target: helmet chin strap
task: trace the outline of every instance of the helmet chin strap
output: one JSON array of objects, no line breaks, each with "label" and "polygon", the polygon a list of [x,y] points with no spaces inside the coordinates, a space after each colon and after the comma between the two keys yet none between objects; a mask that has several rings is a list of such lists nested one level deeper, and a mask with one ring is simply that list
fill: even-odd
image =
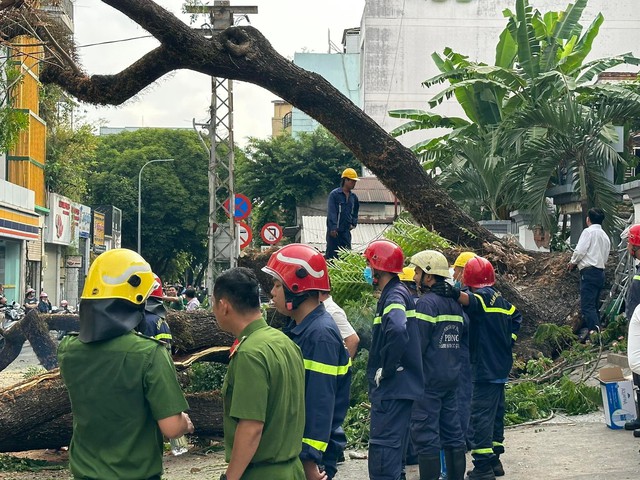
[{"label": "helmet chin strap", "polygon": [[309,292],[305,292],[300,294],[295,294],[289,290],[285,288],[285,304],[288,311],[292,311],[298,308],[306,299],[310,297]]}]

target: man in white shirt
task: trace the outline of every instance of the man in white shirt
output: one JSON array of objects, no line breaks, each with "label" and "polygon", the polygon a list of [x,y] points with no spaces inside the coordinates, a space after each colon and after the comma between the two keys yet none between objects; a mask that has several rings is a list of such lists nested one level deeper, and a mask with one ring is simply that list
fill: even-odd
[{"label": "man in white shirt", "polygon": [[188,301],[185,310],[188,312],[192,312],[196,310],[200,307],[200,303],[196,296],[195,289],[191,288],[187,288],[184,293],[185,297]]},{"label": "man in white shirt", "polygon": [[355,330],[349,322],[345,312],[339,305],[337,305],[328,292],[320,292],[320,300],[323,304],[328,312],[334,320],[340,332],[342,338],[352,360],[356,354],[360,339]]},{"label": "man in white shirt", "polygon": [[[636,386],[640,388],[640,306],[635,309],[629,322],[629,326],[627,342],[628,362],[633,374],[633,379]],[[640,430],[637,425],[638,420],[625,423],[625,429],[630,430],[634,430],[634,437],[640,437]],[[640,391],[636,391],[636,407],[639,419],[640,417]]]},{"label": "man in white shirt", "polygon": [[602,228],[602,223],[605,217],[604,211],[599,208],[593,208],[588,211],[588,217],[586,221],[587,227],[582,233],[580,237],[568,266],[569,271],[573,270],[578,267],[580,274],[580,290],[582,319],[584,323],[578,334],[580,342],[585,342],[589,337],[590,331],[600,330],[599,315],[598,310],[600,293],[604,285],[605,279],[604,268],[610,252],[610,240]]}]

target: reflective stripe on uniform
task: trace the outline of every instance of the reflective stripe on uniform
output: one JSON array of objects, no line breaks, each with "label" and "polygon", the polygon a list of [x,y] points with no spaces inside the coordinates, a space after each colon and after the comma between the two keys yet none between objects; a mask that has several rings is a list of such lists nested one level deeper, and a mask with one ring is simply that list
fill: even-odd
[{"label": "reflective stripe on uniform", "polygon": [[633,278],[633,280],[640,280],[640,275],[634,275]]},{"label": "reflective stripe on uniform", "polygon": [[492,443],[493,447],[500,446],[504,447],[504,444],[500,442],[493,441]]},{"label": "reflective stripe on uniform", "polygon": [[489,454],[493,454],[493,449],[491,448],[485,448],[483,449],[470,450],[472,454],[484,455]]},{"label": "reflective stripe on uniform", "polygon": [[341,366],[336,366],[323,363],[311,360],[305,359],[304,362],[305,369],[308,370],[323,374],[335,376],[344,375],[348,373],[349,367],[351,366],[351,362],[350,358],[347,365]]},{"label": "reflective stripe on uniform", "polygon": [[328,443],[320,441],[307,438],[303,438],[301,442],[305,443],[313,448],[322,452],[325,452],[328,446]]},{"label": "reflective stripe on uniform", "polygon": [[464,323],[463,317],[458,315],[444,315],[432,316],[418,312],[416,312],[415,317],[420,320],[426,321],[430,323],[436,323],[449,321],[450,322],[455,322]]},{"label": "reflective stripe on uniform", "polygon": [[383,315],[388,314],[391,310],[398,309],[403,310],[401,311],[406,311],[406,307],[402,304],[392,303],[385,307],[383,311]]},{"label": "reflective stripe on uniform", "polygon": [[157,335],[156,334],[154,338],[158,340],[164,340],[162,339],[172,340],[172,334],[168,333],[161,333]]},{"label": "reflective stripe on uniform", "polygon": [[474,294],[474,295],[480,302],[484,311],[488,313],[500,313],[504,314],[509,315],[513,314],[515,311],[515,306],[512,305],[510,309],[509,310],[497,307],[487,307],[483,299],[480,295],[476,294]]},{"label": "reflective stripe on uniform", "polygon": [[514,333],[512,333],[512,339],[513,341],[517,341],[517,337],[518,338],[516,334]]},{"label": "reflective stripe on uniform", "polygon": [[[382,315],[387,315],[391,310],[398,309],[404,311],[407,317],[415,317],[415,310],[406,310],[405,305],[393,303],[385,307],[383,311]],[[381,324],[382,320],[382,316],[376,316],[373,320],[373,325]]]}]

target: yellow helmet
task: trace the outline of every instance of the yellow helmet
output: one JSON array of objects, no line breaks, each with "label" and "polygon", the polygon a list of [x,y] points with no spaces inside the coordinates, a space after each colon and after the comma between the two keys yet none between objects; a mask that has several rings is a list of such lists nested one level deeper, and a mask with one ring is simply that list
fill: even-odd
[{"label": "yellow helmet", "polygon": [[410,260],[410,264],[419,267],[425,274],[437,275],[446,278],[450,278],[449,264],[445,256],[440,252],[433,250],[424,250],[412,256]]},{"label": "yellow helmet", "polygon": [[466,251],[459,254],[454,263],[454,267],[459,267],[464,268],[469,260],[477,256],[474,252]]},{"label": "yellow helmet", "polygon": [[126,249],[113,249],[105,252],[98,256],[91,266],[87,276],[81,297],[82,300],[119,299],[126,300],[136,305],[142,305],[156,286],[156,280],[149,264],[136,252]]},{"label": "yellow helmet", "polygon": [[407,266],[409,267],[404,267],[403,270],[398,276],[401,281],[412,282],[413,282],[413,279],[415,271],[414,268]]},{"label": "yellow helmet", "polygon": [[358,181],[359,179],[356,172],[353,168],[346,168],[342,173],[341,178],[345,178]]}]

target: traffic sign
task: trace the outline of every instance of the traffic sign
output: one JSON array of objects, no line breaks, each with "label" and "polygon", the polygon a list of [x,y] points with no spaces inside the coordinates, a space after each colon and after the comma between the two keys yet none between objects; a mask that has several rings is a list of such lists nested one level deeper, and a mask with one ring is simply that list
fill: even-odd
[{"label": "traffic sign", "polygon": [[237,222],[238,228],[238,236],[240,244],[240,249],[244,249],[246,247],[251,243],[253,236],[251,228],[244,222],[240,221]]},{"label": "traffic sign", "polygon": [[281,226],[275,223],[271,222],[264,225],[261,230],[261,237],[264,242],[272,245],[278,243],[282,238],[283,234],[283,230]]},{"label": "traffic sign", "polygon": [[[247,196],[243,194],[237,193],[234,195],[235,203],[234,220],[243,220],[247,218],[251,212],[251,202]],[[223,206],[228,217],[229,215],[229,204],[230,202],[228,198],[224,203]]]}]

